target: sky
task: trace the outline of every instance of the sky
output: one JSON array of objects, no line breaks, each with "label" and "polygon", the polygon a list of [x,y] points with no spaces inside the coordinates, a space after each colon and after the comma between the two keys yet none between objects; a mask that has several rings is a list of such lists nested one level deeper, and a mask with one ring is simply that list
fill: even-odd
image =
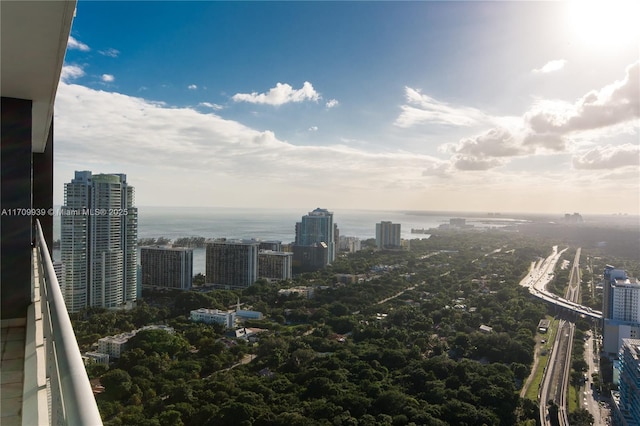
[{"label": "sky", "polygon": [[135,187],[137,206],[300,208],[498,212],[640,214],[640,28],[634,20],[640,13],[637,2],[460,2],[254,2],[78,1],[55,104],[55,204],[64,204],[64,184],[73,178],[75,169],[100,173],[126,173],[128,182]]}]

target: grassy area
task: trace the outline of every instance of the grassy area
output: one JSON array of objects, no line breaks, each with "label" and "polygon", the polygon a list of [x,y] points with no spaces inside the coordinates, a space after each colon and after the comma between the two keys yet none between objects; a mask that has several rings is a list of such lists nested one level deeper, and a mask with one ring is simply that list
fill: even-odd
[{"label": "grassy area", "polygon": [[546,350],[547,355],[539,355],[539,361],[536,369],[533,373],[534,377],[529,386],[525,394],[525,398],[535,401],[538,401],[538,395],[539,387],[542,381],[544,370],[548,361],[549,353],[553,345],[557,331],[558,322],[550,316],[546,316],[551,322],[549,330],[546,334],[538,333],[536,335],[536,340],[539,341],[544,338],[547,342],[541,345],[537,349],[539,353]]},{"label": "grassy area", "polygon": [[568,412],[571,413],[575,411],[580,407],[579,404],[579,400],[580,396],[579,391],[575,386],[569,386],[568,395]]}]

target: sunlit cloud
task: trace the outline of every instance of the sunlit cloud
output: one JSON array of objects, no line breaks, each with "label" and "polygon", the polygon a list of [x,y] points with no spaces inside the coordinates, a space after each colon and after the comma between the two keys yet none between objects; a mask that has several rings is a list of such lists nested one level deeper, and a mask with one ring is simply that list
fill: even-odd
[{"label": "sunlit cloud", "polygon": [[312,126],[307,130],[311,132],[316,132],[318,131],[318,127],[316,126]]},{"label": "sunlit cloud", "polygon": [[484,157],[508,157],[526,154],[529,150],[524,149],[517,137],[508,130],[503,128],[496,128],[474,137],[461,139],[458,143],[445,145],[448,151],[452,153],[479,158]]},{"label": "sunlit cloud", "polygon": [[609,145],[595,148],[573,158],[573,166],[577,169],[587,169],[591,170],[598,169],[614,169],[629,166],[640,166],[640,147],[636,145],[628,144],[618,146],[613,146]]},{"label": "sunlit cloud", "polygon": [[115,77],[113,75],[109,74],[103,74],[101,77],[101,79],[103,82],[110,83],[114,81],[115,81]]},{"label": "sunlit cloud", "polygon": [[82,51],[87,52],[91,50],[89,46],[88,45],[77,40],[72,36],[69,36],[67,47],[69,49],[78,50]]},{"label": "sunlit cloud", "polygon": [[97,51],[101,54],[101,55],[110,57],[115,58],[119,56],[120,53],[121,52],[116,49],[112,48],[107,48],[109,49]]},{"label": "sunlit cloud", "polygon": [[79,78],[84,76],[85,74],[84,70],[80,66],[74,65],[63,65],[61,73],[61,80],[67,82],[71,80]]},{"label": "sunlit cloud", "polygon": [[574,104],[565,108],[562,112],[543,109],[533,110],[526,114],[525,118],[532,130],[539,134],[554,133],[558,134],[594,129],[611,126],[628,121],[640,119],[640,61],[627,68],[625,78],[601,89],[589,92]]},{"label": "sunlit cloud", "polygon": [[[603,138],[622,133],[633,133],[638,127],[638,119],[640,115],[640,62],[627,67],[625,78],[597,90],[591,91],[574,103],[558,100],[550,100],[538,99],[522,117],[519,124],[510,129],[496,127],[475,136],[464,138],[456,143],[448,143],[441,146],[439,151],[451,154],[451,165],[459,170],[485,170],[506,164],[510,157],[559,153],[568,151],[571,140],[586,135],[593,137]],[[597,148],[574,158],[573,163],[575,169],[596,169],[605,164],[611,166],[618,160],[618,164],[637,163],[637,152],[633,159],[622,160],[622,156],[633,151],[628,145],[623,148]]]},{"label": "sunlit cloud", "polygon": [[310,82],[305,81],[302,88],[298,89],[294,89],[291,85],[284,83],[277,83],[275,88],[271,88],[267,93],[260,93],[254,92],[249,94],[238,93],[232,96],[232,100],[236,102],[245,102],[257,104],[264,104],[277,106],[289,103],[297,103],[307,101],[312,101],[316,102],[322,97],[315,90]]},{"label": "sunlit cloud", "polygon": [[421,90],[405,87],[405,97],[407,104],[401,106],[402,111],[400,115],[395,121],[395,125],[402,128],[406,128],[425,123],[436,124],[441,124],[453,126],[473,126],[487,121],[488,117],[481,111],[477,109],[468,107],[457,107],[448,105],[420,92]]},{"label": "sunlit cloud", "polygon": [[197,90],[198,86],[195,84],[190,84],[188,87],[189,90]]},{"label": "sunlit cloud", "polygon": [[567,62],[567,61],[562,59],[560,60],[553,60],[548,62],[542,67],[541,68],[532,70],[533,73],[548,73],[556,71],[563,69]]}]

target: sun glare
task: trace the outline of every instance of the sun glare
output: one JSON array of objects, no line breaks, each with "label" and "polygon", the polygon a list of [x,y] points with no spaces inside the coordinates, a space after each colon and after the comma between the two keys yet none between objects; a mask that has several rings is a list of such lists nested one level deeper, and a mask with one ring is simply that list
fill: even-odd
[{"label": "sun glare", "polygon": [[640,42],[640,2],[636,0],[603,1],[599,0],[577,0],[570,2],[569,17],[571,28],[578,38],[595,47],[615,48],[617,46]]}]

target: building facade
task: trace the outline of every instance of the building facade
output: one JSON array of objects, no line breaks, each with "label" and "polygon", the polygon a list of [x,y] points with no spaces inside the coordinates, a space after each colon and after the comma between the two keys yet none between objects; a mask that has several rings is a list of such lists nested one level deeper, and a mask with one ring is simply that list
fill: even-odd
[{"label": "building facade", "polygon": [[191,288],[193,275],[193,250],[188,248],[178,247],[165,247],[156,246],[152,247],[143,247],[140,249],[142,286],[151,286],[187,290]]},{"label": "building facade", "polygon": [[620,426],[640,426],[640,339],[624,339],[619,352],[619,360],[617,367],[619,370],[619,392],[612,392],[614,424]]},{"label": "building facade", "polygon": [[258,250],[259,242],[252,240],[229,240],[221,239],[207,244],[206,249],[206,263],[205,267],[206,275],[206,282],[220,289],[244,289],[254,284],[258,276]]},{"label": "building facade", "polygon": [[258,256],[258,277],[273,281],[288,280],[292,278],[293,253],[268,250],[260,250]]},{"label": "building facade", "polygon": [[401,248],[401,224],[395,224],[389,221],[383,221],[376,224],[376,246],[380,249],[396,249]]},{"label": "building facade", "polygon": [[132,306],[138,295],[137,269],[137,210],[134,206],[134,188],[128,184],[124,174],[100,174],[94,175],[89,171],[77,171],[73,180],[65,185],[65,204],[61,210],[61,260],[65,268],[64,287],[64,298],[69,312],[76,312],[86,307],[120,308]]}]

